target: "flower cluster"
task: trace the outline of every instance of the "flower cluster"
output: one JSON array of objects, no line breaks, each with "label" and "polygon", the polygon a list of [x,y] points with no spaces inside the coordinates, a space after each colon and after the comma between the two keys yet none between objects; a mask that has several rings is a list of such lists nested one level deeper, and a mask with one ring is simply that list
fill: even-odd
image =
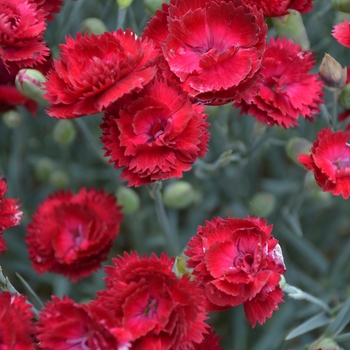
[{"label": "flower cluster", "polygon": [[101,266],[101,262],[106,258],[118,234],[122,216],[120,209],[116,204],[116,199],[111,195],[107,195],[102,191],[97,191],[93,189],[87,190],[83,188],[76,194],[62,191],[50,196],[39,206],[27,228],[28,234],[25,239],[28,245],[29,256],[32,261],[32,266],[39,274],[50,271],[63,274],[75,281],[82,277],[86,277]]}]

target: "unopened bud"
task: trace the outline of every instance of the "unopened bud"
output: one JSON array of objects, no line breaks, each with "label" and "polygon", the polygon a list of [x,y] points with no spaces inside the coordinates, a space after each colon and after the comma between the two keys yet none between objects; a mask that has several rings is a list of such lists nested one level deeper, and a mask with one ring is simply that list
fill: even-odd
[{"label": "unopened bud", "polygon": [[126,8],[130,6],[132,4],[133,0],[116,0],[117,5],[122,8]]},{"label": "unopened bud", "polygon": [[117,189],[115,194],[117,198],[118,202],[117,203],[122,206],[122,211],[124,214],[128,214],[133,213],[139,208],[140,204],[140,199],[136,191],[131,188],[129,188],[121,186]]},{"label": "unopened bud", "polygon": [[302,16],[298,11],[294,10],[289,10],[289,14],[284,16],[276,17],[272,17],[271,20],[278,36],[281,37],[285,37],[289,39],[292,39],[295,43],[300,44],[303,50],[310,50],[310,44],[305,27],[303,23]]},{"label": "unopened bud", "polygon": [[88,32],[89,35],[94,34],[102,34],[108,30],[106,26],[102,20],[98,18],[93,17],[85,19],[80,25],[80,28],[82,33]]},{"label": "unopened bud", "polygon": [[183,251],[180,255],[175,258],[175,262],[173,266],[172,270],[178,278],[180,278],[184,275],[186,274],[190,276],[193,270],[194,269],[188,268],[186,267],[186,263],[188,259],[188,257],[184,255]]},{"label": "unopened bud", "polygon": [[182,209],[187,207],[195,201],[198,196],[197,192],[195,191],[190,183],[183,181],[178,181],[171,184],[165,188],[163,195],[163,200],[165,205],[171,208],[178,209]]},{"label": "unopened bud", "polygon": [[39,71],[34,69],[21,69],[17,74],[15,81],[16,86],[18,91],[25,96],[41,104],[46,104],[47,100],[43,97],[45,94],[44,87],[43,83],[46,82],[45,76]]},{"label": "unopened bud", "polygon": [[150,14],[154,14],[154,13],[157,9],[161,9],[163,3],[169,3],[169,0],[144,0],[144,5],[146,9]]},{"label": "unopened bud", "polygon": [[252,211],[256,216],[263,217],[267,216],[273,212],[275,208],[276,202],[276,198],[273,194],[266,192],[257,192],[251,200],[251,205]]},{"label": "unopened bud", "polygon": [[343,88],[346,83],[347,77],[347,71],[346,67],[342,68],[339,62],[334,59],[333,57],[328,54],[325,54],[320,67],[319,72],[321,77],[324,82],[325,87],[329,90],[333,91],[337,91]]},{"label": "unopened bud", "polygon": [[10,110],[3,113],[3,118],[2,116],[3,122],[8,128],[13,129],[17,128],[22,122],[23,118],[23,117],[22,113],[18,111],[13,109],[14,110]]},{"label": "unopened bud", "polygon": [[286,145],[286,153],[290,159],[298,165],[303,167],[300,162],[297,161],[298,156],[301,154],[309,154],[312,146],[312,144],[309,140],[299,137],[291,137],[293,138],[289,139]]},{"label": "unopened bud", "polygon": [[38,180],[43,181],[43,182],[48,180],[50,176],[54,169],[54,163],[50,158],[44,157],[43,157],[36,162],[35,167],[35,175]]},{"label": "unopened bud", "polygon": [[309,350],[339,350],[340,348],[338,344],[332,339],[328,338],[324,338],[324,339],[319,340],[311,345],[309,348]]},{"label": "unopened bud", "polygon": [[339,97],[339,101],[341,104],[345,109],[350,109],[350,84],[346,84],[348,85],[345,85],[341,92]]},{"label": "unopened bud", "polygon": [[332,5],[336,10],[347,13],[350,13],[350,0],[331,0]]},{"label": "unopened bud", "polygon": [[76,131],[73,122],[70,120],[58,120],[55,125],[53,129],[53,138],[58,144],[63,145],[68,145],[74,141],[76,135]]},{"label": "unopened bud", "polygon": [[61,170],[54,170],[50,175],[49,180],[53,187],[58,188],[62,188],[68,185],[69,181],[69,177],[67,173]]}]

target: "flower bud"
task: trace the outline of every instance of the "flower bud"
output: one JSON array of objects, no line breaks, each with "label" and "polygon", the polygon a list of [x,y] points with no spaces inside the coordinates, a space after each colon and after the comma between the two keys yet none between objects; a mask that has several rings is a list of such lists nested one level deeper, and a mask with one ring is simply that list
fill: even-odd
[{"label": "flower bud", "polygon": [[191,276],[193,269],[188,268],[186,267],[186,263],[188,259],[188,257],[182,252],[180,255],[175,258],[175,262],[173,266],[172,270],[178,278],[180,278],[185,274]]},{"label": "flower bud", "polygon": [[43,157],[36,162],[34,170],[35,171],[35,175],[38,180],[43,182],[48,180],[50,176],[54,169],[54,163],[50,158],[44,157]]},{"label": "flower bud", "polygon": [[58,144],[63,145],[68,145],[74,141],[76,135],[76,131],[73,122],[70,120],[60,120],[58,121],[57,121],[53,129],[53,138]]},{"label": "flower bud", "polygon": [[133,0],[116,0],[117,5],[122,8],[126,8],[130,6],[132,4]]},{"label": "flower bud", "polygon": [[20,112],[14,109],[12,110],[11,110],[4,112],[2,117],[3,121],[3,122],[8,128],[13,129],[17,128],[22,122],[23,118],[23,114]]},{"label": "flower bud", "polygon": [[52,172],[49,177],[49,180],[53,187],[58,188],[62,188],[68,185],[69,181],[69,177],[67,173],[61,170],[56,170]]},{"label": "flower bud", "polygon": [[182,209],[187,207],[195,201],[198,196],[197,192],[195,191],[190,183],[183,181],[178,181],[173,183],[166,187],[163,194],[163,198],[164,204],[170,208],[178,209]]},{"label": "flower bud", "polygon": [[276,17],[272,17],[271,20],[278,36],[281,37],[287,37],[288,39],[292,39],[295,43],[300,44],[303,50],[310,50],[310,43],[308,39],[307,33],[301,15],[298,11],[294,10],[289,10],[289,14],[284,16]]},{"label": "flower bud", "polygon": [[140,199],[136,191],[131,188],[129,188],[121,186],[117,189],[115,194],[117,198],[117,204],[123,206],[122,211],[124,214],[128,214],[133,213],[139,208],[140,204]]},{"label": "flower bud", "polygon": [[350,13],[350,0],[331,0],[332,5],[336,10],[347,13]]},{"label": "flower bud", "polygon": [[311,345],[309,348],[309,350],[339,350],[340,348],[338,344],[332,339],[328,338],[324,338],[320,340],[319,340]]},{"label": "flower bud", "polygon": [[325,192],[321,190],[315,179],[313,172],[309,171],[305,174],[304,185],[308,194],[310,198],[318,202],[326,202],[331,200],[333,195],[329,192]]},{"label": "flower bud", "polygon": [[342,68],[339,62],[334,59],[333,57],[328,54],[325,54],[320,67],[319,72],[321,77],[324,82],[325,87],[329,90],[333,91],[337,91],[343,88],[346,82],[347,78],[347,71],[346,67]]},{"label": "flower bud", "polygon": [[300,154],[309,154],[312,146],[312,144],[309,140],[299,137],[293,137],[288,140],[288,141],[285,148],[287,156],[295,163],[299,165],[300,166],[304,166],[298,162],[297,159]]},{"label": "flower bud", "polygon": [[46,78],[44,76],[40,71],[33,69],[29,69],[25,68],[20,70],[17,74],[15,81],[16,86],[18,91],[25,96],[41,104],[46,105],[47,101],[43,96],[47,93],[43,90],[44,86],[43,83],[46,82]]},{"label": "flower bud", "polygon": [[348,85],[345,85],[340,94],[339,99],[340,104],[346,109],[350,109],[350,84],[346,84]]},{"label": "flower bud", "polygon": [[267,216],[273,212],[275,208],[276,202],[276,198],[273,194],[266,192],[257,192],[251,200],[251,207],[252,211],[256,216],[263,217]]},{"label": "flower bud", "polygon": [[169,0],[144,0],[144,5],[146,9],[150,14],[154,14],[154,13],[157,9],[161,9],[163,3],[169,3]]},{"label": "flower bud", "polygon": [[82,23],[81,21],[80,28],[82,33],[88,32],[89,35],[94,34],[102,34],[108,30],[106,26],[102,20],[98,18],[93,17],[85,19]]}]

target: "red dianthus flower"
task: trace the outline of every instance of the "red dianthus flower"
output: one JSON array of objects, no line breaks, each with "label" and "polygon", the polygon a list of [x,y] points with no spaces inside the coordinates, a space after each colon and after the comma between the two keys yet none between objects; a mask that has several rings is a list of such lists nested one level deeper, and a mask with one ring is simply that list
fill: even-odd
[{"label": "red dianthus flower", "polygon": [[289,9],[296,10],[301,13],[306,13],[312,10],[313,6],[313,0],[248,0],[247,2],[252,5],[256,5],[257,8],[263,12],[264,16],[269,17],[276,17],[285,15],[289,14]]},{"label": "red dianthus flower", "polygon": [[296,121],[300,115],[312,121],[314,116],[319,112],[319,104],[324,102],[320,99],[323,95],[322,89],[323,83],[318,79],[318,75],[309,73],[315,64],[315,60],[312,56],[312,52],[302,50],[299,44],[295,44],[292,40],[277,38],[277,40],[271,38],[271,42],[267,47],[262,61],[263,67],[262,73],[264,77],[257,85],[260,89],[259,95],[244,97],[233,105],[236,107],[241,107],[241,114],[245,113],[254,115],[258,120],[271,126],[275,124],[287,128],[299,125]]},{"label": "red dianthus flower", "polygon": [[48,21],[53,21],[54,19],[53,15],[51,14],[55,14],[60,12],[60,8],[63,4],[63,0],[30,0],[33,2],[37,4],[38,9],[42,10],[44,12],[45,16]]},{"label": "red dianthus flower", "polygon": [[32,337],[34,333],[34,326],[31,320],[34,316],[31,311],[31,305],[26,302],[27,298],[21,295],[16,295],[12,296],[9,292],[2,292],[0,295],[0,349],[8,350],[33,350],[35,349]]},{"label": "red dianthus flower", "polygon": [[310,155],[304,154],[300,154],[298,158],[299,162],[304,165],[306,170],[310,170],[314,173],[315,179],[319,186],[326,192],[330,192],[334,195],[342,195],[345,200],[350,196],[350,145],[347,143],[350,138],[350,132],[339,131],[334,133],[330,129],[324,128],[318,133],[318,137],[313,143]]},{"label": "red dianthus flower", "polygon": [[97,305],[81,305],[77,304],[72,300],[65,297],[62,300],[57,297],[52,297],[53,302],[48,302],[40,313],[40,318],[36,326],[36,336],[39,341],[38,349],[51,350],[67,350],[76,349],[105,350],[125,350],[129,348],[131,334],[123,328],[116,325],[116,321],[111,313]]},{"label": "red dianthus flower", "polygon": [[139,93],[128,96],[109,108],[104,117],[104,122],[101,126],[103,133],[101,139],[107,152],[105,156],[111,156],[110,162],[114,162],[115,168],[124,167],[121,177],[129,181],[128,186],[138,186],[158,180],[164,180],[175,177],[182,177],[182,172],[190,170],[197,158],[205,155],[209,138],[209,133],[206,128],[210,125],[206,122],[207,115],[203,113],[204,107],[198,104],[192,104],[187,93],[183,92],[179,87],[164,81],[154,80]]},{"label": "red dianthus flower", "polygon": [[142,36],[152,38],[162,50],[164,57],[159,58],[159,67],[166,78],[177,83],[192,96],[200,100],[205,104],[215,105],[228,103],[242,93],[252,88],[260,77],[261,61],[266,43],[267,27],[262,14],[253,6],[247,5],[245,1],[237,0],[224,1],[216,0],[212,1],[206,0],[191,1],[181,0],[172,0],[169,5],[164,5],[162,11],[157,11],[145,30]]},{"label": "red dianthus flower", "polygon": [[145,255],[140,259],[137,253],[128,254],[124,252],[124,256],[113,259],[114,266],[108,266],[104,269],[108,275],[105,279],[107,289],[98,293],[97,303],[112,311],[122,325],[130,331],[133,337],[132,350],[148,349],[163,350],[171,350],[188,349],[194,343],[201,343],[203,339],[203,334],[207,333],[208,326],[204,321],[206,317],[204,306],[204,298],[200,289],[197,285],[189,280],[188,276],[183,276],[179,280],[172,271],[174,259],[170,259],[163,253],[159,259],[153,253],[149,259]]},{"label": "red dianthus flower", "polygon": [[118,234],[122,216],[120,209],[116,204],[116,199],[111,195],[107,195],[102,191],[97,191],[93,189],[87,190],[83,187],[78,194],[73,194],[69,191],[56,193],[50,196],[39,206],[27,228],[28,234],[25,239],[28,245],[29,256],[32,261],[33,268],[39,273],[50,272],[61,273],[75,281],[82,277],[89,276],[93,271],[98,269],[110,250],[113,242]]},{"label": "red dianthus flower", "polygon": [[333,29],[332,34],[335,39],[342,45],[346,47],[350,47],[350,22],[346,19],[345,18],[344,22],[336,24]]},{"label": "red dianthus flower", "polygon": [[215,331],[211,330],[210,329],[208,333],[204,335],[204,339],[203,340],[200,344],[194,344],[193,349],[194,350],[220,350],[222,349],[219,343],[220,339],[220,337],[215,334]]},{"label": "red dianthus flower", "polygon": [[192,273],[199,284],[203,287],[208,303],[208,311],[218,311],[242,304],[249,323],[254,327],[256,322],[263,324],[267,318],[271,317],[274,310],[278,310],[278,303],[283,302],[282,298],[284,294],[279,286],[280,276],[285,270],[281,249],[276,239],[271,235],[272,225],[266,226],[266,220],[249,216],[245,219],[240,219],[226,218],[228,219],[215,218],[203,227],[199,226],[196,236],[191,239],[185,252],[188,257],[187,266],[194,269]]},{"label": "red dianthus flower", "polygon": [[[17,203],[17,199],[9,198],[5,198],[5,195],[8,189],[7,184],[5,178],[0,178],[0,235],[1,235],[5,229],[18,225],[19,225],[23,212],[19,210],[20,205],[15,203]],[[0,236],[0,248],[0,252],[6,250],[5,244],[5,240]]]},{"label": "red dianthus flower", "polygon": [[0,58],[4,61],[5,65],[9,62],[14,62],[20,67],[31,67],[36,63],[40,63],[44,61],[44,57],[49,55],[49,50],[43,42],[43,34],[46,28],[45,18],[43,12],[38,9],[36,4],[29,0],[2,0],[0,3]]},{"label": "red dianthus flower", "polygon": [[100,112],[125,94],[141,88],[153,78],[156,72],[156,68],[151,66],[158,53],[153,44],[147,40],[136,39],[134,34],[129,29],[124,32],[120,30],[113,32],[106,32],[99,35],[83,36],[78,32],[76,42],[69,36],[66,43],[61,45],[61,59],[54,61],[54,67],[47,76],[46,88],[47,92],[45,96],[51,105],[47,111],[50,116],[58,118],[75,118]]}]

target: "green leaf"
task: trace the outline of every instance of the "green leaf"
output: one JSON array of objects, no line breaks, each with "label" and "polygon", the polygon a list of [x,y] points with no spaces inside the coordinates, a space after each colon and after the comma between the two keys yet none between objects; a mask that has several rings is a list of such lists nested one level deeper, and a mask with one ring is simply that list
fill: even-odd
[{"label": "green leaf", "polygon": [[312,317],[304,322],[287,334],[285,340],[289,340],[306,333],[312,330],[319,328],[328,324],[332,321],[330,318],[326,316],[324,312],[322,312]]},{"label": "green leaf", "polygon": [[333,338],[341,332],[346,326],[350,321],[350,297],[348,297],[348,298],[344,304],[341,308],[334,320],[329,327],[326,333],[327,338],[328,337]]},{"label": "green leaf", "polygon": [[26,290],[29,298],[36,309],[40,310],[41,309],[45,306],[39,297],[31,287],[24,279],[20,274],[16,273],[17,278],[18,278]]}]

